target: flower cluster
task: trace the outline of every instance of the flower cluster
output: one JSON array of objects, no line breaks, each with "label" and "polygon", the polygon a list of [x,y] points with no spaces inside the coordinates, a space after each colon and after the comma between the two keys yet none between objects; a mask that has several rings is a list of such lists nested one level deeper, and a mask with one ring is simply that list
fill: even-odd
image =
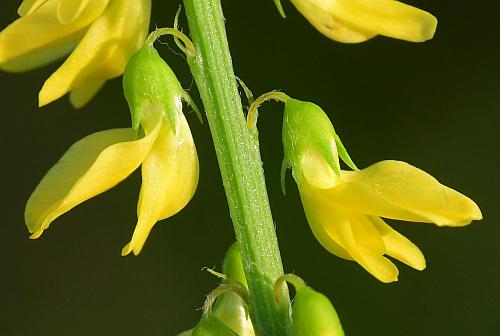
[{"label": "flower cluster", "polygon": [[[31,70],[69,54],[66,60],[46,81],[39,94],[39,106],[45,105],[68,93],[75,108],[85,105],[108,79],[121,75],[125,71],[124,90],[132,115],[132,128],[96,132],[74,144],[42,180],[27,202],[25,217],[32,238],[37,238],[58,217],[84,201],[113,187],[141,165],[143,179],[138,205],[138,221],[131,242],[124,247],[122,254],[139,253],[154,223],[180,211],[193,196],[198,180],[198,160],[191,132],[182,111],[182,100],[192,103],[171,70],[160,57],[149,40],[143,47],[150,20],[151,0],[24,0],[18,10],[20,17],[0,33],[0,69],[13,72]],[[471,199],[443,185],[424,171],[400,161],[382,161],[360,171],[351,160],[325,113],[317,105],[293,99],[281,93],[285,107],[283,138],[286,162],[292,169],[310,226],[315,236],[326,249],[337,256],[357,262],[379,280],[389,282],[397,280],[398,270],[384,255],[393,257],[418,270],[425,269],[425,258],[416,246],[384,222],[382,218],[431,223],[441,226],[462,226],[482,218],[481,211]],[[290,0],[294,5],[321,33],[339,42],[358,43],[380,35],[416,42],[426,41],[434,36],[437,19],[429,13],[394,0]],[[352,170],[341,170],[339,156]],[[282,13],[280,1],[275,0]]]},{"label": "flower cluster", "polygon": [[[198,157],[191,131],[182,110],[184,101],[198,111],[170,68],[153,47],[154,39],[163,34],[173,34],[177,44],[186,54],[202,93],[204,99],[214,99],[221,110],[225,105],[211,89],[217,79],[224,78],[222,85],[231,84],[232,76],[213,76],[210,83],[198,80],[206,73],[224,71],[231,67],[229,57],[215,67],[212,61],[222,54],[209,58],[207,70],[203,68],[208,47],[193,43],[176,28],[161,28],[146,38],[150,20],[151,0],[24,0],[18,9],[19,18],[0,32],[0,70],[15,72],[31,70],[68,55],[65,61],[45,82],[39,94],[39,105],[43,106],[67,94],[75,107],[81,107],[90,101],[107,80],[123,74],[123,89],[131,114],[131,127],[97,132],[75,143],[45,175],[28,200],[25,211],[25,221],[33,239],[40,237],[55,219],[87,200],[115,186],[141,166],[142,183],[137,206],[137,223],[131,239],[122,249],[122,255],[139,254],[151,230],[158,221],[171,217],[183,209],[192,198],[196,190],[199,176]],[[287,168],[291,168],[311,230],[321,245],[339,257],[356,262],[380,281],[387,283],[398,280],[398,268],[386,257],[392,257],[420,271],[426,267],[425,258],[417,246],[386,223],[383,218],[458,227],[483,218],[480,209],[470,198],[440,183],[429,174],[404,162],[391,160],[379,162],[361,170],[354,164],[324,111],[315,104],[294,99],[280,92],[271,92],[256,99],[248,113],[249,129],[255,128],[258,104],[268,99],[281,100],[285,104],[282,138],[285,154],[282,179]],[[224,264],[224,283],[208,295],[202,317],[197,326],[181,335],[252,336],[263,333],[262,321],[250,319],[249,313],[257,309],[259,301],[269,306],[283,305],[283,316],[290,319],[292,326],[279,326],[294,335],[320,335],[343,336],[344,332],[335,308],[327,297],[308,286],[299,278],[291,274],[279,276],[280,268],[260,268],[248,255],[264,258],[262,245],[247,255],[244,271],[239,248],[235,243],[228,252]],[[422,42],[433,38],[437,24],[436,17],[426,12],[394,0],[290,0],[312,25],[325,36],[343,43],[359,43],[380,35],[415,42]],[[273,282],[276,302],[268,301],[269,292],[256,293],[256,278],[245,278],[245,271],[249,274],[263,272],[257,281],[269,288]],[[288,305],[288,292],[285,297],[284,282],[293,284],[296,292],[291,311]],[[221,150],[223,159],[233,159],[242,152]],[[248,225],[242,239],[252,240],[252,228]],[[216,127],[226,127],[222,110]],[[341,159],[351,170],[341,169]],[[283,16],[280,0],[274,0]],[[252,93],[242,84],[250,100]],[[223,36],[220,25],[216,35]],[[237,142],[251,139],[242,136]],[[279,266],[279,254],[274,261]]]},{"label": "flower cluster", "polygon": [[107,80],[121,75],[129,58],[142,46],[149,27],[151,0],[89,0],[79,1],[57,0],[24,0],[18,10],[20,17],[0,33],[0,69],[13,72],[27,71],[49,63],[69,54],[68,58],[45,82],[39,94],[39,105],[43,106],[70,92],[70,102],[76,107],[82,107],[92,98]]}]

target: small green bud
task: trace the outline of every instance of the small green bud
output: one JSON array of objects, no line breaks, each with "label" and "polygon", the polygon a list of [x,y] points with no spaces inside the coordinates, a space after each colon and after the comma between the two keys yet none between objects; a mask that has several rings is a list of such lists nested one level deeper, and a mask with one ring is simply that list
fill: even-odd
[{"label": "small green bud", "polygon": [[202,318],[196,327],[192,330],[192,336],[239,336],[232,329],[227,326],[218,318],[214,315],[210,313],[202,315]]},{"label": "small green bud", "polygon": [[339,318],[333,306],[328,298],[324,295],[307,286],[304,286],[297,289],[293,304],[292,322],[293,324],[293,336],[343,336],[344,334]]},{"label": "small green bud", "polygon": [[313,103],[290,98],[285,101],[285,108],[283,122],[283,142],[285,154],[285,159],[292,165],[294,178],[299,184],[302,174],[302,167],[301,163],[303,156],[312,153],[323,157],[336,175],[340,176],[340,167],[339,163],[334,129],[328,117],[320,107]]},{"label": "small green bud", "polygon": [[226,253],[224,258],[222,271],[225,275],[234,280],[238,281],[246,287],[248,287],[244,271],[240,253],[238,242],[234,242],[231,246]]},{"label": "small green bud", "polygon": [[176,125],[177,117],[182,111],[182,100],[185,95],[184,91],[178,80],[172,70],[163,60],[153,46],[145,44],[129,61],[126,66],[123,77],[123,83],[124,93],[130,109],[132,117],[132,127],[136,130],[138,129],[144,112],[151,107],[161,108],[164,116],[170,124],[172,130],[176,130]]},{"label": "small green bud", "polygon": [[209,269],[210,273],[218,276],[224,279],[223,284],[212,291],[207,297],[204,307],[204,313],[201,320],[196,327],[177,336],[214,335],[226,335],[255,336],[252,323],[248,314],[246,303],[249,299],[248,297],[247,284],[244,272],[238,244],[234,243],[228,250],[223,261],[223,270],[224,274],[219,273]]},{"label": "small green bud", "polygon": [[[231,328],[241,336],[253,336],[254,334],[253,326],[243,300],[238,294],[229,291],[218,297],[212,312]],[[223,261],[223,272],[229,279],[224,280],[224,284],[231,284],[232,281],[237,281],[247,288],[247,284],[245,276],[238,243],[234,243],[228,250]]]}]

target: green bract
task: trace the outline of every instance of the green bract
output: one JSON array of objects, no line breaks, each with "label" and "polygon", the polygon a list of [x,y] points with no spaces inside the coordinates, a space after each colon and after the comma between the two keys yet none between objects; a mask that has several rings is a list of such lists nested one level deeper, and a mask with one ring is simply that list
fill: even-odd
[{"label": "green bract", "polygon": [[344,332],[337,314],[333,306],[327,297],[307,286],[298,288],[294,299],[292,319],[293,327],[293,336],[343,336]]},{"label": "green bract", "polygon": [[185,93],[177,78],[171,69],[163,60],[159,55],[155,48],[149,45],[145,45],[130,59],[126,66],[123,78],[124,93],[130,109],[132,117],[132,127],[137,130],[140,124],[144,111],[153,106],[162,108],[164,115],[170,123],[172,129],[176,131],[176,123],[178,114],[182,112],[182,100],[185,95]]}]

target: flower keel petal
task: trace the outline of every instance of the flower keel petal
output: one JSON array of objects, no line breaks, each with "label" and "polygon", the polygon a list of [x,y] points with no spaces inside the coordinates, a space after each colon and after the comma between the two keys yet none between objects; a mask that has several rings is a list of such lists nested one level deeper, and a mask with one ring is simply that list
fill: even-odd
[{"label": "flower keel petal", "polygon": [[421,270],[425,269],[426,265],[425,257],[424,256],[418,247],[405,237],[385,223],[380,217],[370,216],[371,221],[382,237],[384,244],[385,244],[386,254],[401,261],[414,269]]},{"label": "flower keel petal", "polygon": [[192,197],[196,189],[198,181],[198,160],[194,142],[184,115],[180,112],[177,136],[165,120],[155,144],[142,165],[142,185],[138,205],[138,221],[131,240],[122,250],[122,255],[126,255],[133,251],[135,255],[139,254],[152,228],[158,221],[172,216],[184,208]]}]

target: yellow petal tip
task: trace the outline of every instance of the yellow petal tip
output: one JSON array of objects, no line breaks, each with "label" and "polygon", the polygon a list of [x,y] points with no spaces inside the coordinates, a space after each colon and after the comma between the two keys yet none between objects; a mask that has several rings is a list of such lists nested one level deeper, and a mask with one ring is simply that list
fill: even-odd
[{"label": "yellow petal tip", "polygon": [[375,276],[378,280],[384,283],[391,283],[398,282],[399,280],[397,274],[395,277],[391,278],[381,278],[377,276]]},{"label": "yellow petal tip", "polygon": [[424,42],[433,38],[435,34],[437,27],[438,22],[436,17],[429,13],[427,13],[428,15],[427,19],[422,23],[421,30],[421,37],[417,38],[416,42]]},{"label": "yellow petal tip", "polygon": [[420,252],[420,256],[418,256],[410,263],[406,263],[405,261],[406,264],[416,270],[421,271],[425,270],[426,266],[426,261],[424,256]]},{"label": "yellow petal tip", "polygon": [[131,252],[136,256],[140,254],[141,250],[141,248],[135,247],[131,247],[131,243],[129,243],[123,247],[123,248],[121,252],[121,256],[126,256],[130,254]]},{"label": "yellow petal tip", "polygon": [[129,243],[123,247],[121,251],[121,256],[127,256],[132,251],[130,247],[130,243]]},{"label": "yellow petal tip", "polygon": [[471,220],[482,220],[483,218],[482,212],[481,211],[479,207],[474,203],[475,206],[474,207],[471,212]]},{"label": "yellow petal tip", "polygon": [[39,92],[38,101],[38,107],[42,107],[46,105],[55,100],[56,99],[51,99],[47,97],[46,91],[42,88],[43,89]]},{"label": "yellow petal tip", "polygon": [[42,235],[43,231],[44,230],[40,230],[33,232],[29,237],[29,239],[33,240],[38,238]]}]

